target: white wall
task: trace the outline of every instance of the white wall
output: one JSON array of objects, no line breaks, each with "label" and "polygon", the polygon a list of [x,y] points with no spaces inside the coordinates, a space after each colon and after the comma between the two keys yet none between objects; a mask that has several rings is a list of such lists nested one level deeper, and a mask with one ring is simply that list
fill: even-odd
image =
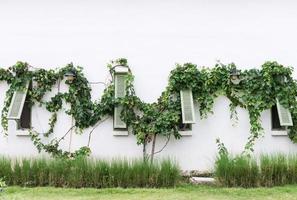
[{"label": "white wall", "polygon": [[[192,62],[201,66],[213,66],[218,59],[225,63],[234,62],[241,68],[260,67],[266,60],[275,60],[283,64],[297,66],[296,54],[297,50],[297,11],[297,2],[288,0],[270,1],[212,0],[208,1],[196,0],[165,0],[161,1],[153,0],[149,1],[129,0],[124,1],[116,0],[103,0],[99,1],[91,0],[53,0],[49,1],[31,0],[24,1],[10,0],[0,0],[0,66],[6,67],[12,65],[19,60],[28,62],[34,66],[48,68],[63,66],[71,61],[84,67],[87,78],[91,81],[105,81],[108,76],[106,64],[109,60],[121,57],[127,58],[134,73],[136,90],[137,95],[146,102],[153,102],[157,99],[166,86],[169,73],[175,63]],[[193,137],[184,137],[178,141],[172,141],[161,155],[175,157],[184,169],[197,169],[204,170],[211,167],[216,153],[215,139],[219,136],[232,152],[241,152],[249,134],[249,123],[247,112],[239,109],[239,124],[233,128],[229,118],[228,100],[224,97],[217,99],[214,110],[215,114],[204,120],[197,120],[193,130]],[[93,155],[100,157],[124,156],[128,157],[141,156],[141,147],[137,146],[134,136],[122,137],[113,136],[111,119],[97,128],[93,135],[92,145]],[[277,151],[288,152],[297,151],[297,145],[292,144],[286,136],[271,136],[270,114],[267,110],[262,117],[263,125],[266,132],[265,137],[257,141],[256,152],[264,152]],[[10,137],[0,137],[0,154],[21,155],[32,155],[37,153],[29,138],[17,136],[11,130]],[[34,108],[33,117],[33,126],[40,130],[46,130],[49,114],[43,109]],[[56,132],[61,135],[71,126],[71,119],[63,114],[59,114]],[[87,134],[80,136],[74,136],[71,149],[87,144]],[[93,99],[100,97],[103,87],[96,84],[93,88]],[[6,85],[1,82],[0,87],[1,94],[0,102],[4,101]],[[68,148],[69,140],[61,144]],[[160,148],[164,142],[160,139],[158,144]]]}]

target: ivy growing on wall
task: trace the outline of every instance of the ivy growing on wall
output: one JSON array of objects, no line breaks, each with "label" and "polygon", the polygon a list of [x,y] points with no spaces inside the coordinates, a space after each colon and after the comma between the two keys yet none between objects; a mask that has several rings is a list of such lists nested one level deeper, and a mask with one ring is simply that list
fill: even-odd
[{"label": "ivy growing on wall", "polygon": [[[27,82],[31,80],[35,83],[27,95],[31,104],[43,106],[53,115],[49,120],[49,130],[43,134],[37,133],[34,129],[30,130],[31,139],[39,151],[43,150],[57,157],[75,157],[79,155],[90,155],[90,150],[89,146],[92,132],[107,116],[112,116],[114,107],[121,104],[123,108],[121,115],[122,120],[126,122],[132,134],[136,135],[137,143],[143,145],[144,158],[150,156],[152,160],[154,155],[162,150],[155,151],[154,145],[158,134],[164,136],[169,140],[172,136],[177,139],[181,137],[178,131],[181,109],[179,91],[185,89],[191,89],[193,93],[193,98],[199,105],[201,118],[206,118],[212,111],[215,98],[221,95],[226,96],[230,101],[231,118],[236,119],[236,107],[241,107],[248,110],[250,121],[250,135],[244,151],[252,151],[256,139],[263,135],[263,129],[261,125],[260,116],[263,111],[271,108],[276,102],[276,97],[284,107],[290,110],[293,120],[294,126],[289,127],[289,138],[297,144],[297,103],[296,99],[297,83],[292,77],[293,68],[281,65],[276,62],[265,62],[260,69],[244,70],[240,72],[240,84],[233,84],[230,80],[230,71],[236,68],[235,64],[226,65],[219,63],[211,68],[199,68],[193,64],[189,63],[178,65],[170,73],[168,86],[155,103],[145,103],[136,96],[133,84],[133,75],[130,69],[126,81],[127,88],[126,97],[114,99],[114,85],[113,80],[107,85],[100,100],[91,101],[91,88],[88,81],[85,77],[81,67],[75,67],[72,63],[60,69],[54,70],[48,70],[42,69],[30,70],[30,64],[19,62],[7,69],[0,69],[0,81],[6,81],[10,87],[7,91],[1,118],[3,127],[7,132],[8,126],[7,114],[14,91],[24,89]],[[73,128],[80,134],[85,128],[93,127],[89,134],[89,140],[88,145],[82,147],[74,152],[63,151],[58,145]],[[57,113],[62,109],[64,104],[69,104],[70,108],[64,111],[75,120],[74,126],[69,129],[61,139],[53,138],[48,144],[43,143],[42,137],[48,137],[53,133],[57,119]],[[70,71],[75,72],[75,80],[65,82],[70,89],[66,92],[59,92],[52,97],[50,101],[45,101],[43,97],[46,93],[51,91],[54,85],[64,79],[64,75]],[[107,65],[112,76],[117,66],[124,66],[129,67],[126,59],[119,59]],[[152,141],[152,151],[149,156],[146,151],[146,145]]]}]

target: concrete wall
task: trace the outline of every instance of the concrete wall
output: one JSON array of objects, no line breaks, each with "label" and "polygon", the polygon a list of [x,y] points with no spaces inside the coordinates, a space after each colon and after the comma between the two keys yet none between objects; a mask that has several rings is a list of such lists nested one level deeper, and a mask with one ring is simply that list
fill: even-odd
[{"label": "concrete wall", "polygon": [[[89,81],[107,81],[109,77],[106,64],[109,60],[121,57],[127,58],[135,76],[136,93],[143,100],[149,102],[156,101],[167,84],[168,76],[175,63],[192,62],[201,66],[213,66],[217,59],[224,63],[234,62],[241,68],[259,67],[267,60],[275,60],[285,65],[297,66],[296,54],[297,50],[297,11],[297,1],[262,1],[214,0],[206,1],[183,0],[144,1],[134,0],[104,0],[100,1],[90,0],[55,0],[47,1],[29,0],[25,1],[9,0],[0,0],[0,66],[7,67],[19,60],[28,62],[35,67],[55,68],[71,62],[84,67],[85,73]],[[192,136],[184,137],[179,141],[172,140],[167,147],[159,156],[176,158],[183,169],[198,169],[203,170],[211,168],[217,151],[215,141],[218,136],[233,153],[241,152],[249,134],[249,119],[246,111],[238,109],[239,122],[235,128],[229,118],[228,99],[221,97],[216,100],[214,110],[215,114],[204,120],[197,119],[197,123],[193,127]],[[95,129],[91,145],[94,156],[110,158],[115,157],[134,157],[141,156],[141,146],[137,146],[134,135],[113,137],[112,119],[110,119]],[[285,136],[272,136],[269,111],[263,113],[262,120],[265,131],[265,137],[258,140],[255,153],[266,152],[297,152],[297,147]],[[36,155],[37,151],[27,136],[17,136],[14,128],[14,123],[10,122],[9,137],[0,137],[0,154],[19,155]],[[47,131],[49,114],[45,109],[33,107],[33,127],[41,131]],[[55,131],[57,135],[63,135],[71,125],[71,118],[60,112]],[[73,135],[70,147],[73,150],[82,145],[86,145],[88,129],[84,135]],[[103,86],[93,84],[93,100],[98,98],[102,95]],[[0,102],[4,101],[7,85],[0,83]],[[65,149],[69,149],[69,138],[61,144]],[[159,138],[157,149],[164,145],[165,139]],[[47,99],[58,90],[56,86],[51,94],[47,94]],[[66,86],[62,84],[62,89],[67,90]]]}]

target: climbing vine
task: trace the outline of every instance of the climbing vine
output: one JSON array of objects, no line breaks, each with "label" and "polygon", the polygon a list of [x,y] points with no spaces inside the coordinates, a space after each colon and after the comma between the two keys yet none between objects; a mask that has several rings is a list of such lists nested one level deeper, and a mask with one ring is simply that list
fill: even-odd
[{"label": "climbing vine", "polygon": [[[89,127],[97,127],[108,116],[113,116],[114,106],[122,105],[121,119],[125,121],[130,131],[136,136],[137,144],[143,144],[144,157],[148,156],[145,148],[148,143],[153,142],[153,148],[150,155],[152,159],[155,153],[154,146],[158,134],[170,139],[172,135],[178,140],[181,136],[178,131],[181,112],[181,108],[179,92],[184,89],[192,89],[194,100],[199,103],[200,114],[201,118],[206,118],[208,114],[212,112],[213,105],[216,97],[224,94],[230,101],[231,118],[237,120],[236,107],[241,107],[248,110],[250,121],[250,135],[244,151],[253,151],[255,140],[264,134],[260,119],[261,113],[274,105],[277,98],[285,108],[289,109],[292,115],[294,126],[289,127],[289,138],[297,144],[297,103],[296,99],[297,91],[297,83],[292,77],[293,68],[281,65],[276,62],[265,62],[260,69],[240,70],[240,83],[234,84],[230,79],[230,72],[237,68],[233,63],[226,65],[218,63],[212,68],[203,68],[199,69],[196,65],[189,63],[178,65],[170,73],[168,86],[155,103],[145,103],[136,96],[133,84],[134,77],[125,59],[119,59],[107,65],[112,76],[119,65],[129,69],[126,81],[126,97],[114,99],[114,83],[112,79],[107,85],[100,100],[91,101],[91,87],[83,72],[82,67],[76,67],[71,63],[62,68],[54,70],[37,69],[31,70],[32,66],[26,63],[19,62],[7,69],[0,69],[0,80],[5,81],[10,86],[6,93],[1,121],[3,127],[7,133],[8,125],[7,116],[13,93],[18,90],[24,90],[26,85],[30,80],[34,83],[26,96],[32,105],[44,106],[52,115],[49,121],[49,130],[44,133],[39,133],[32,128],[29,132],[33,142],[39,151],[43,150],[57,157],[73,157],[90,154],[89,144],[73,152],[65,151],[59,148],[59,144],[73,128],[78,133]],[[48,138],[54,131],[58,115],[64,104],[69,104],[70,108],[65,110],[65,113],[74,118],[74,124],[65,134],[62,138],[54,138],[45,145],[43,138]],[[59,84],[69,70],[75,75],[75,79],[65,81],[69,88],[67,92],[58,92],[47,102],[43,98],[46,93],[51,91],[55,84]],[[89,135],[89,141],[91,138],[93,128]]]}]

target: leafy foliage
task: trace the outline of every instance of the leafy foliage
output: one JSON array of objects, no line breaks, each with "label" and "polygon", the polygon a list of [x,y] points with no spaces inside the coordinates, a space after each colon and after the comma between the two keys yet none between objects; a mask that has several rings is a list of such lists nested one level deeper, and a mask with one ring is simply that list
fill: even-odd
[{"label": "leafy foliage", "polygon": [[[108,84],[100,100],[91,102],[91,88],[88,81],[85,77],[81,67],[76,67],[71,63],[61,69],[53,70],[40,69],[32,71],[27,63],[19,62],[6,70],[0,68],[0,80],[7,82],[10,86],[7,92],[2,113],[2,126],[7,131],[7,113],[14,91],[23,89],[27,82],[33,80],[33,87],[28,96],[32,105],[38,103],[45,106],[48,111],[52,113],[49,123],[50,129],[43,134],[46,138],[54,132],[54,126],[57,120],[57,112],[63,108],[63,103],[70,104],[70,109],[64,111],[73,118],[75,123],[74,127],[80,132],[89,127],[94,127],[106,116],[112,116],[114,107],[121,104],[123,108],[121,116],[137,139],[137,144],[145,144],[151,141],[157,135],[162,135],[170,138],[171,134],[177,139],[181,138],[178,129],[181,110],[179,91],[185,89],[192,89],[194,99],[200,104],[200,114],[203,119],[211,112],[216,97],[223,95],[227,96],[230,101],[231,117],[237,119],[236,112],[237,106],[247,109],[250,117],[250,130],[251,134],[245,147],[246,152],[253,151],[253,146],[257,138],[264,134],[260,120],[261,112],[272,107],[278,97],[283,106],[291,110],[294,126],[289,128],[289,138],[297,144],[297,102],[295,98],[297,91],[297,83],[292,77],[292,68],[281,65],[276,62],[267,62],[263,64],[261,69],[254,69],[241,71],[239,84],[233,84],[230,80],[230,72],[237,67],[233,63],[226,65],[219,63],[212,68],[198,68],[195,64],[188,63],[181,65],[177,65],[175,69],[171,71],[168,85],[157,101],[153,103],[145,103],[138,98],[135,93],[133,83],[134,78],[126,60],[122,58],[107,64],[112,76],[118,66],[128,67],[129,71],[126,82],[127,88],[125,98],[114,98],[114,85],[113,80]],[[31,139],[40,151],[44,150],[56,157],[72,157],[90,154],[89,146],[85,146],[74,152],[66,152],[59,148],[59,142],[65,138],[51,140],[48,144],[44,144],[39,134],[35,130],[30,130]],[[60,82],[68,71],[75,72],[75,79],[71,81],[66,80],[69,90],[63,93],[59,92],[45,103],[43,96],[50,91],[55,84]]]}]

